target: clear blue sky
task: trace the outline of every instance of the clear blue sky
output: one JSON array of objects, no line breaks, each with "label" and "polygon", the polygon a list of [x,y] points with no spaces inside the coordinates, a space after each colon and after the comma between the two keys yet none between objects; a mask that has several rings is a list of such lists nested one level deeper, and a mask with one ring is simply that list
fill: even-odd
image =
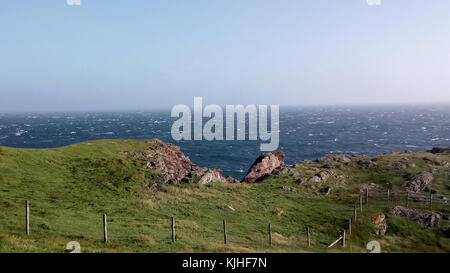
[{"label": "clear blue sky", "polygon": [[279,104],[283,105],[326,104],[450,102],[450,0],[382,0],[381,6],[370,6],[363,0],[153,0],[146,1],[104,0],[82,0],[81,6],[68,6],[65,0],[26,1],[22,0],[2,0],[0,6],[0,112],[169,108],[176,104],[193,104],[193,96],[203,96],[205,104]]}]

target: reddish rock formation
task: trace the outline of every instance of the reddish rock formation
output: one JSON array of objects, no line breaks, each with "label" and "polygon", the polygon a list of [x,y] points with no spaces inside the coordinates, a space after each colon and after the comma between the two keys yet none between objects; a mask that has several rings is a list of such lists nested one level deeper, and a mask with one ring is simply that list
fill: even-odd
[{"label": "reddish rock formation", "polygon": [[218,169],[212,169],[204,167],[200,167],[192,163],[189,158],[184,155],[178,146],[163,142],[157,139],[147,141],[149,148],[144,151],[133,151],[124,153],[131,157],[144,161],[145,168],[159,171],[159,175],[153,181],[149,188],[154,191],[158,190],[161,184],[176,184],[184,182],[189,183],[193,182],[203,184],[214,182],[234,182],[234,178],[226,178],[222,176],[222,170]]},{"label": "reddish rock formation", "polygon": [[268,176],[276,169],[281,166],[284,166],[284,160],[285,156],[283,151],[277,151],[268,153],[260,155],[252,165],[247,174],[241,182],[252,183],[259,182]]},{"label": "reddish rock formation", "polygon": [[384,214],[381,214],[373,218],[372,219],[372,223],[375,227],[376,229],[375,234],[378,236],[384,236],[388,228],[386,218]]}]

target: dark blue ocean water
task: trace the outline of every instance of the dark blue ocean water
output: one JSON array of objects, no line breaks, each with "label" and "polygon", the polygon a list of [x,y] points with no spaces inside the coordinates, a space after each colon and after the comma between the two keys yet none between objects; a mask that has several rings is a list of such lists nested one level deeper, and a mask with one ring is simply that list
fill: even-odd
[{"label": "dark blue ocean water", "polygon": [[[434,146],[450,146],[450,105],[439,106],[402,106],[338,107],[280,107],[280,149],[285,151],[287,163],[292,163],[307,159],[315,159],[328,153],[366,154],[370,155],[396,151],[429,149]],[[179,145],[184,153],[188,155],[192,161],[198,165],[223,169],[225,175],[230,175],[240,179],[260,153],[259,146],[261,141],[188,141],[176,142],[171,138],[170,131],[174,118],[170,118],[170,110],[159,111],[99,112],[0,114],[0,145],[4,146],[28,148],[40,148],[59,147],[83,141],[99,139],[145,139],[156,138]]]}]

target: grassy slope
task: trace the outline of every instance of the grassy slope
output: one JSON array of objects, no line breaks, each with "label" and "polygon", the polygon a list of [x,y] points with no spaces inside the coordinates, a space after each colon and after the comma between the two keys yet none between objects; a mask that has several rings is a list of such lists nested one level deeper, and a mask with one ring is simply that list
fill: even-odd
[{"label": "grassy slope", "polygon": [[[415,154],[418,168],[399,171],[363,170],[357,167],[350,167],[338,171],[349,177],[346,182],[338,185],[332,180],[322,185],[333,185],[332,195],[327,196],[317,193],[317,189],[310,185],[297,185],[295,177],[285,176],[271,178],[259,184],[249,185],[245,184],[165,185],[160,192],[150,193],[144,186],[156,173],[144,172],[140,163],[125,157],[120,151],[146,149],[148,144],[143,141],[104,140],[81,143],[58,149],[34,150],[0,147],[0,252],[63,252],[67,243],[73,240],[80,242],[83,252],[265,252],[367,252],[365,245],[372,240],[379,240],[384,252],[450,252],[447,222],[440,227],[426,230],[409,220],[393,216],[386,205],[373,203],[365,208],[349,239],[347,248],[335,247],[327,250],[326,246],[337,238],[353,213],[353,206],[358,198],[356,189],[358,184],[372,182],[387,188],[388,181],[394,189],[400,186],[404,174],[430,168],[419,159],[423,154]],[[389,228],[385,237],[377,239],[369,219],[382,212],[387,215]],[[24,202],[27,198],[31,204],[31,236],[24,235]],[[435,185],[442,193],[449,194],[449,172],[436,175]],[[110,241],[107,245],[102,242],[102,213],[108,214],[108,228]],[[177,242],[171,243],[170,219],[173,215],[177,221]],[[227,219],[228,244],[223,246],[222,219]],[[267,224],[272,224],[274,246],[268,247]],[[312,229],[312,248],[306,247],[306,226]],[[311,170],[301,167],[297,170],[299,175],[311,174]],[[282,185],[294,188],[294,192],[282,191]],[[229,210],[226,205],[231,205],[236,211]],[[450,156],[440,156],[449,162]],[[388,160],[392,155],[380,160]]]}]

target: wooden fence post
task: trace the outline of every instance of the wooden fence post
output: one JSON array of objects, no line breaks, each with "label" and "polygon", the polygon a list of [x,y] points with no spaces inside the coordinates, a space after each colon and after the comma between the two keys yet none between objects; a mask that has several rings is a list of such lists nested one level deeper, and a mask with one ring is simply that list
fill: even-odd
[{"label": "wooden fence post", "polygon": [[308,247],[312,246],[311,245],[310,234],[310,229],[311,228],[307,227],[307,239]]},{"label": "wooden fence post", "polygon": [[30,233],[29,222],[30,218],[29,211],[29,202],[30,201],[26,200],[26,225],[25,230],[26,228],[26,234],[29,235]]},{"label": "wooden fence post", "polygon": [[104,236],[104,242],[107,243],[108,241],[107,226],[107,218],[106,214],[103,214],[103,220]]},{"label": "wooden fence post", "polygon": [[345,247],[346,236],[346,232],[344,228],[342,238],[342,247]]},{"label": "wooden fence post", "polygon": [[390,191],[388,188],[387,193],[387,202],[390,203]]},{"label": "wooden fence post", "polygon": [[354,209],[354,221],[356,224],[357,218],[357,208],[355,204]]},{"label": "wooden fence post", "polygon": [[272,236],[271,225],[270,222],[268,227],[269,237],[269,245],[272,246]]},{"label": "wooden fence post", "polygon": [[364,211],[363,210],[363,198],[361,192],[360,194],[360,212]]},{"label": "wooden fence post", "polygon": [[176,240],[175,225],[175,220],[173,216],[172,218],[172,226],[171,224],[172,230],[172,242],[175,242]]},{"label": "wooden fence post", "polygon": [[352,220],[353,219],[349,218],[349,235],[351,235],[352,231]]},{"label": "wooden fence post", "polygon": [[224,244],[227,244],[227,235],[226,226],[226,222],[227,221],[223,220],[223,224],[224,238]]},{"label": "wooden fence post", "polygon": [[367,186],[366,191],[366,195],[365,204],[368,204],[369,196],[369,189]]}]

